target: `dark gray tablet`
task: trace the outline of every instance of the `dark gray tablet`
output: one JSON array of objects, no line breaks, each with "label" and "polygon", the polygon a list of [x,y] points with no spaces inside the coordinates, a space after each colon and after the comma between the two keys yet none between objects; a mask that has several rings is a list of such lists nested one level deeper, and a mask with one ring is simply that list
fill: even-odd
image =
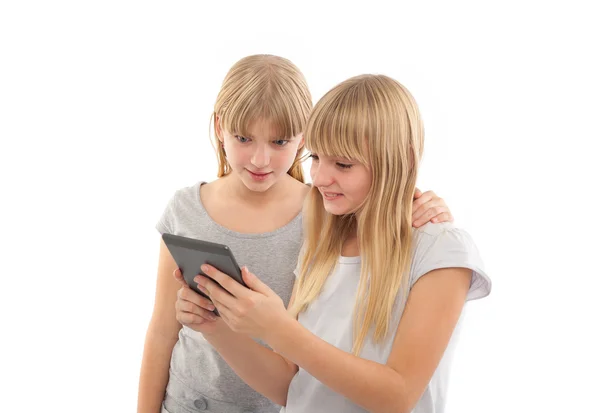
[{"label": "dark gray tablet", "polygon": [[[197,293],[207,298],[207,295],[200,291],[197,287],[197,283],[192,280],[199,274],[205,275],[200,268],[205,263],[215,267],[241,284],[246,286],[242,278],[241,270],[235,259],[233,254],[230,249],[226,245],[164,233],[162,238],[182,273],[187,284]],[[218,312],[215,308],[214,313],[218,316]]]}]

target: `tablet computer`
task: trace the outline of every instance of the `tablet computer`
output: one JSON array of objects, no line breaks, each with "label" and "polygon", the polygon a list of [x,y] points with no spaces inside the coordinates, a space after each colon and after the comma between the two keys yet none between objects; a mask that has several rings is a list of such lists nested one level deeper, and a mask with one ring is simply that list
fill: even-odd
[{"label": "tablet computer", "polygon": [[[198,274],[206,276],[200,267],[204,264],[209,264],[234,279],[242,285],[246,286],[242,278],[241,270],[231,250],[225,245],[181,236],[165,233],[163,233],[162,238],[176,263],[181,271],[186,282],[192,290],[207,298],[209,297],[197,288],[197,283],[193,280]],[[218,315],[216,308],[213,312]]]}]

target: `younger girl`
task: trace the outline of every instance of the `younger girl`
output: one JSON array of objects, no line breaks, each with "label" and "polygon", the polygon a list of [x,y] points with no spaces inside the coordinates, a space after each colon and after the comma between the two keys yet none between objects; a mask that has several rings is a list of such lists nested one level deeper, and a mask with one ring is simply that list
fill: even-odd
[{"label": "younger girl", "polygon": [[[295,278],[293,274],[302,240],[302,218],[300,212],[309,187],[305,185],[302,170],[303,131],[313,104],[304,76],[289,60],[275,56],[259,55],[243,58],[231,68],[224,81],[216,101],[213,115],[219,165],[218,179],[206,184],[200,182],[175,192],[157,226],[160,231],[227,244],[241,262],[260,270],[264,282],[287,304]],[[224,412],[258,411],[271,412],[278,410],[271,401],[254,391],[237,376],[202,335],[178,323],[175,316],[175,306],[179,284],[171,277],[176,265],[165,245],[161,241],[154,311],[147,332],[141,371],[138,400],[138,412],[159,413],[162,407],[171,413],[197,411]],[[416,200],[415,225],[421,225],[436,216],[441,220],[451,219],[444,203],[432,193],[424,193]],[[203,307],[211,309],[210,301],[198,300]],[[209,317],[213,314],[200,308],[200,314]]]},{"label": "younger girl", "polygon": [[[259,278],[244,267],[243,274],[248,289],[212,267],[203,268],[209,277],[196,276],[199,287],[210,296],[222,317],[209,328],[203,324],[195,326],[240,376],[254,388],[284,408],[281,412],[443,412],[448,382],[448,368],[457,334],[456,329],[466,301],[489,295],[491,283],[485,274],[478,252],[470,236],[448,223],[428,224],[418,229],[411,228],[412,203],[423,146],[423,129],[416,103],[404,87],[389,77],[378,75],[363,75],[345,81],[326,94],[314,108],[305,131],[306,146],[312,153],[311,174],[313,181],[305,209],[305,241],[296,274],[297,278],[288,312],[283,300],[261,280],[264,268],[256,268]],[[194,303],[181,298],[177,305],[179,319],[194,322]],[[265,341],[273,350],[258,345],[247,336]]]}]

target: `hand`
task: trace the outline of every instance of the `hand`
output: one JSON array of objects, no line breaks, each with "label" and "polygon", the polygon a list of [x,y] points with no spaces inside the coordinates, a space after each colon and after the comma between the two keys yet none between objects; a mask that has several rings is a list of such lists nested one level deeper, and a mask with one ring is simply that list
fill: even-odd
[{"label": "hand", "polygon": [[178,291],[176,305],[176,317],[179,323],[201,333],[210,333],[215,332],[219,324],[217,316],[212,312],[215,307],[211,301],[197,293],[188,286],[180,270],[176,269],[173,273],[175,279],[182,285]]},{"label": "hand", "polygon": [[438,197],[433,191],[429,191],[422,193],[417,187],[414,195],[412,219],[414,228],[418,228],[429,222],[435,223],[444,222],[452,222],[454,219],[448,207],[442,198]]},{"label": "hand", "polygon": [[245,287],[230,277],[211,266],[204,264],[201,269],[209,277],[198,276],[194,279],[198,284],[198,288],[209,296],[217,308],[222,319],[233,331],[246,334],[252,337],[268,342],[269,333],[280,331],[279,327],[284,322],[293,319],[287,311],[280,297],[246,268],[242,268],[242,276],[244,281],[249,288]]}]

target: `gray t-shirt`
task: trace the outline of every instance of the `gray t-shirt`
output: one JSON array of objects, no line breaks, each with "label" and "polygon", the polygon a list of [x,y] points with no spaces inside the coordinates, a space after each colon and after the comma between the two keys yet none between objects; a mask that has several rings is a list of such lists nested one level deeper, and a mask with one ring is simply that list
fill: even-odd
[{"label": "gray t-shirt", "polygon": [[[202,182],[176,191],[166,208],[156,227],[160,233],[169,233],[229,245],[240,266],[245,265],[282,298],[286,307],[290,298],[295,278],[294,273],[302,240],[302,218],[300,214],[287,224],[272,232],[257,234],[245,234],[232,231],[214,222],[205,209],[200,198],[200,187]],[[202,335],[184,326],[179,333],[179,339],[173,350],[170,368],[170,376],[163,407],[170,413],[202,411],[216,413],[254,412],[278,412],[280,407],[256,392],[241,380]]]},{"label": "gray t-shirt", "polygon": [[[470,268],[472,272],[471,287],[467,296],[467,301],[487,296],[491,289],[491,281],[483,271],[483,264],[476,247],[469,234],[464,231],[453,227],[451,223],[433,224],[429,223],[420,228],[413,230],[413,247],[409,283],[411,288],[421,276],[435,269],[454,267]],[[299,315],[298,321],[315,335],[342,350],[351,353],[353,341],[353,312],[360,279],[360,257],[340,257],[337,266],[329,276],[319,296],[308,306],[307,310]],[[366,411],[345,397],[324,385],[301,367],[292,380],[288,391],[287,406],[280,412],[293,413],[328,413],[332,412],[361,413]],[[450,363],[458,335],[458,328],[456,328],[444,355],[420,399],[413,410],[414,413],[443,413],[447,390]],[[398,295],[389,329],[392,333],[381,343],[374,343],[371,334],[365,341],[360,357],[383,364],[387,362],[405,303],[404,294]]]}]

